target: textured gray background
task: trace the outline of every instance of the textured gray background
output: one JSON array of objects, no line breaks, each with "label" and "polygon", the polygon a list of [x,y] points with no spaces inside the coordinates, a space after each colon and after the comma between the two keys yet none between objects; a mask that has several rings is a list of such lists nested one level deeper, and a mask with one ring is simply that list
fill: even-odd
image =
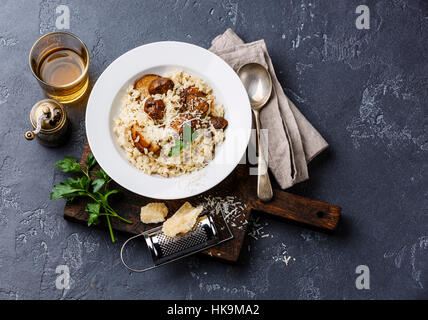
[{"label": "textured gray background", "polygon": [[[428,52],[428,6],[422,1],[385,0],[381,1],[311,1],[307,0],[261,1],[94,1],[49,0],[37,1],[1,0],[0,9],[0,299],[168,298],[189,299],[205,298],[240,299],[288,298],[299,299],[326,299],[427,298],[428,278],[428,194],[427,190],[428,122]],[[118,254],[124,236],[115,244],[111,244],[107,232],[67,222],[62,217],[64,201],[49,201],[51,187],[64,179],[64,175],[53,168],[53,163],[67,155],[79,157],[85,140],[84,119],[85,103],[68,109],[74,129],[71,140],[65,147],[47,150],[36,142],[27,142],[22,135],[29,127],[28,113],[32,105],[44,96],[30,72],[27,61],[31,45],[42,34],[55,30],[55,8],[60,4],[67,4],[71,11],[71,30],[82,38],[90,50],[92,61],[90,69],[92,84],[106,67],[118,56],[139,45],[160,40],[180,40],[208,47],[213,37],[231,26],[246,42],[265,38],[283,89],[328,141],[332,147],[310,165],[310,180],[290,190],[298,194],[334,203],[343,207],[343,218],[339,230],[331,236],[265,216],[260,218],[271,237],[258,240],[248,239],[238,264],[232,265],[198,256],[147,274],[131,274],[120,265]],[[61,291],[55,288],[55,267],[61,264],[69,265],[72,281],[71,290]],[[355,28],[355,7],[367,2],[371,10],[371,29],[362,31]],[[371,290],[355,289],[355,267],[361,264],[368,265],[371,271]],[[293,257],[287,266],[277,259],[283,251],[282,244],[286,245],[287,255]]]}]

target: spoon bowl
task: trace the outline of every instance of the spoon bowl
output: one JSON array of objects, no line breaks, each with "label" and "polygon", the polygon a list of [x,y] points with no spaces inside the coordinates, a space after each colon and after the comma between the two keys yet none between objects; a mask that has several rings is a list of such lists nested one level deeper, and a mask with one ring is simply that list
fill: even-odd
[{"label": "spoon bowl", "polygon": [[270,75],[267,71],[262,65],[255,63],[250,63],[243,66],[238,70],[238,74],[248,94],[248,95],[252,109],[260,110],[266,103],[269,99],[272,91],[272,83]]}]

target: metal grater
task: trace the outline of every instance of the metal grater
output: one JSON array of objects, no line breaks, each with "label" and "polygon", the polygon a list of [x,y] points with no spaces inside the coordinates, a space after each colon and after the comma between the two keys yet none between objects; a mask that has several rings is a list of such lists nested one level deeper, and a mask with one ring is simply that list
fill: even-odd
[{"label": "metal grater", "polygon": [[[185,234],[179,235],[173,238],[166,236],[162,231],[162,226],[157,227],[130,238],[122,246],[120,255],[122,263],[130,270],[136,272],[144,272],[157,267],[161,265],[169,263],[196,253],[204,250],[229,240],[233,239],[233,235],[226,221],[225,222],[227,229],[229,233],[229,237],[223,240],[219,240],[217,229],[211,215],[207,214],[198,218],[197,222],[192,230]],[[124,249],[129,242],[134,239],[143,236],[153,259],[153,265],[143,269],[135,269],[128,266],[124,260],[123,255]]]}]

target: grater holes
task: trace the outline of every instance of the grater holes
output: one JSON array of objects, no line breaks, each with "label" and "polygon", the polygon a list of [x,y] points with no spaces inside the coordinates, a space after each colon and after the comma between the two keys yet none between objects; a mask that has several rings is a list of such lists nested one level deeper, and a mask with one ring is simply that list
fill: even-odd
[{"label": "grater holes", "polygon": [[166,257],[201,244],[208,242],[209,238],[205,229],[203,228],[201,223],[199,223],[196,228],[192,231],[188,233],[172,238],[166,236],[163,232],[159,234],[158,239],[159,247],[160,245],[161,256]]}]

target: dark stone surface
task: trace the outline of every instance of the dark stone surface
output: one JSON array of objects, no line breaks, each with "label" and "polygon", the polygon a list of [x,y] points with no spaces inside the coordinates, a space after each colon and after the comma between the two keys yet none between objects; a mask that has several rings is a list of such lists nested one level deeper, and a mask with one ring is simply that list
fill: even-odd
[{"label": "dark stone surface", "polygon": [[[84,1],[58,0],[26,1],[2,0],[0,7],[0,209],[0,299],[171,298],[327,299],[428,298],[428,180],[428,106],[428,5],[423,1],[386,0],[382,1],[235,1]],[[293,188],[292,192],[343,206],[343,220],[335,235],[326,235],[265,216],[259,217],[265,232],[273,236],[256,241],[249,238],[238,265],[230,265],[204,257],[196,256],[147,274],[131,274],[119,262],[119,249],[124,236],[115,244],[111,244],[107,232],[67,222],[62,218],[64,201],[49,201],[51,187],[65,177],[51,165],[66,155],[79,157],[85,140],[84,119],[85,103],[68,108],[74,129],[70,143],[58,149],[48,149],[24,139],[23,134],[29,127],[28,113],[32,105],[44,96],[30,72],[27,60],[31,45],[41,34],[55,30],[55,8],[60,4],[68,5],[71,12],[71,31],[81,37],[90,49],[92,61],[90,71],[92,83],[116,57],[139,45],[159,40],[180,40],[208,47],[213,37],[231,26],[246,42],[265,38],[283,89],[332,146],[310,164],[311,179]],[[72,280],[71,289],[62,291],[55,288],[55,268],[63,263],[69,266]],[[371,12],[371,30],[356,30],[355,7],[368,2]],[[355,286],[357,265],[368,265],[371,272],[371,290],[357,290]],[[287,266],[276,258],[282,256],[283,244],[292,258]]]}]

